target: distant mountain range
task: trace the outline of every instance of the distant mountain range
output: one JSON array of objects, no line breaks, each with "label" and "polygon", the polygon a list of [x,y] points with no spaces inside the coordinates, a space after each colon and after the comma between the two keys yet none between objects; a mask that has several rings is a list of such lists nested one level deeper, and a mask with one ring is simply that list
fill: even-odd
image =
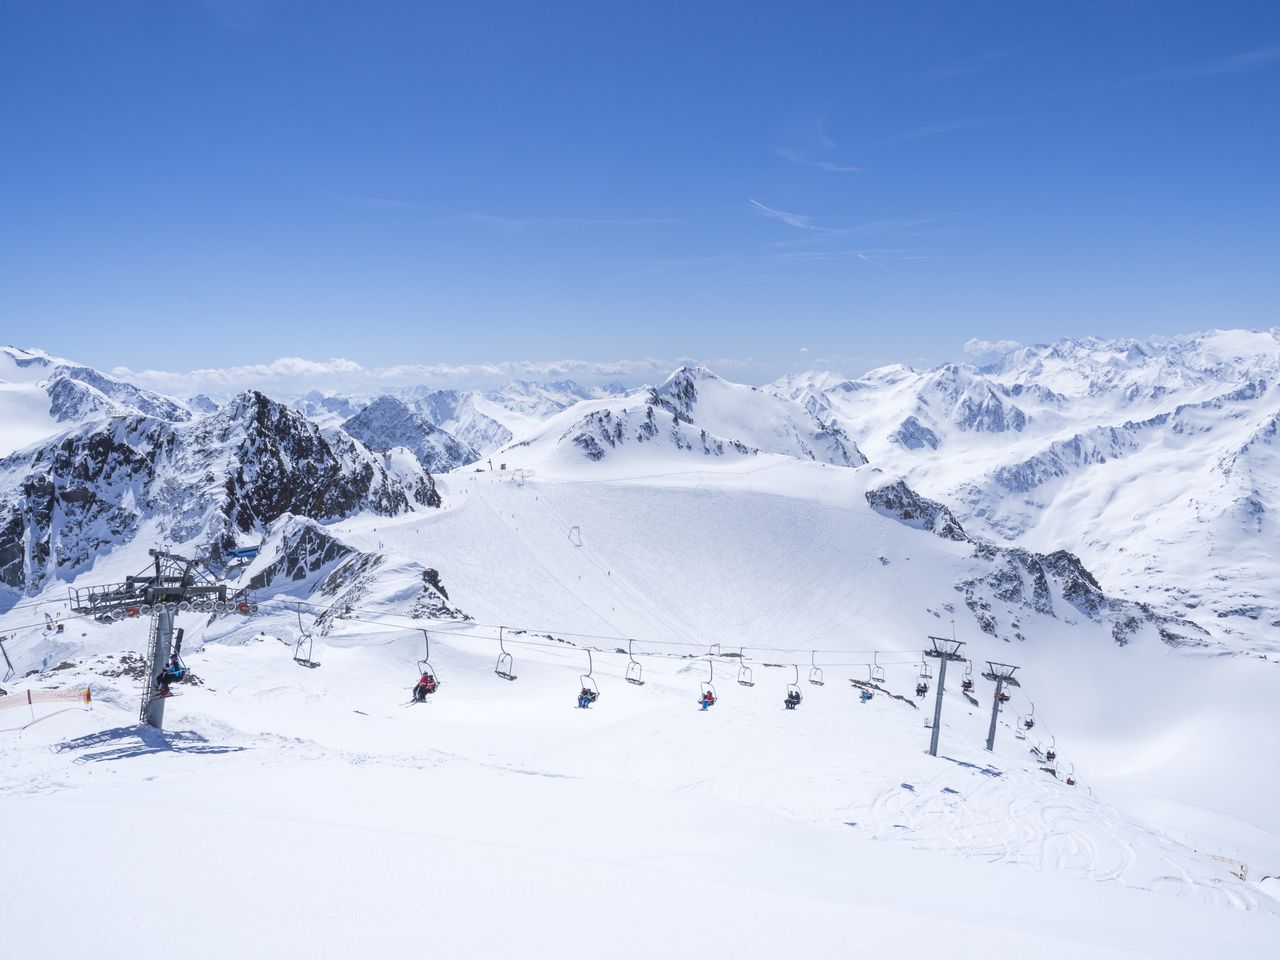
[{"label": "distant mountain range", "polygon": [[[164,397],[72,361],[9,346],[0,356],[0,581],[16,593],[35,593],[52,581],[71,578],[114,547],[142,536],[225,547],[260,539],[285,514],[323,522],[367,512],[388,515],[433,508],[442,502],[435,478],[494,459],[565,477],[594,469],[601,478],[782,457],[848,469],[867,464],[885,475],[876,508],[894,514],[946,511],[947,528],[1009,568],[987,587],[1016,574],[1033,608],[1037,577],[1058,576],[1058,595],[1103,596],[1085,605],[1123,617],[1129,603],[1170,624],[1183,643],[1215,638],[1238,650],[1261,649],[1280,622],[1280,607],[1270,586],[1280,575],[1275,520],[1279,508],[1280,336],[1274,331],[1219,331],[1170,339],[1066,339],[1042,346],[974,347],[975,361],[923,370],[892,364],[851,380],[826,370],[793,375],[760,387],[729,383],[702,366],[684,367],[656,386],[585,388],[571,381],[513,383],[498,391],[433,390],[425,386],[366,396],[315,393],[277,400],[252,391],[226,400]],[[980,622],[983,577],[965,599]]]}]

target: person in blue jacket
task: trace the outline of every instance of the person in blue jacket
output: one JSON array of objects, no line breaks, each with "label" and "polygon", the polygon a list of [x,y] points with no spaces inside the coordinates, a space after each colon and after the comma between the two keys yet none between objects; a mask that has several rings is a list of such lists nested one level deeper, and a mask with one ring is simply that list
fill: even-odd
[{"label": "person in blue jacket", "polygon": [[157,678],[160,696],[165,697],[170,695],[169,687],[171,683],[183,681],[186,671],[179,656],[175,653],[171,657],[167,666]]}]

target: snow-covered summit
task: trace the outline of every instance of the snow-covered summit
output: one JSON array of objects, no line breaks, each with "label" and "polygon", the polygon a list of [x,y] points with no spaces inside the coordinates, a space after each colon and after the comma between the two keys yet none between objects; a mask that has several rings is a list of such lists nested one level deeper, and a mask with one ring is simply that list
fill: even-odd
[{"label": "snow-covered summit", "polygon": [[619,455],[630,462],[676,457],[747,457],[766,452],[842,466],[859,466],[867,461],[839,422],[812,414],[801,405],[760,388],[730,383],[701,365],[682,367],[657,386],[622,397],[580,403],[548,421],[539,433],[512,449],[521,451],[517,459],[534,461],[540,456],[566,463],[601,460]]}]

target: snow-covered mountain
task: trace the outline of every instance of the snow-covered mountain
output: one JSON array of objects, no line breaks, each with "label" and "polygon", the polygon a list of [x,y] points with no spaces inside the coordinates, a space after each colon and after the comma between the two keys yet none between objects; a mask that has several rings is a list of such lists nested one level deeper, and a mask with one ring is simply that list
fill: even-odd
[{"label": "snow-covered mountain", "polygon": [[375,452],[386,453],[397,447],[403,447],[414,455],[423,469],[430,473],[446,472],[476,461],[480,456],[473,448],[421,416],[402,400],[384,395],[373,400],[357,414],[342,423],[342,430]]},{"label": "snow-covered mountain", "polygon": [[435,391],[419,388],[406,392],[405,399],[425,418],[456,437],[475,451],[478,457],[488,455],[512,440],[512,430],[497,418],[505,418],[505,409],[494,409],[496,404],[477,391],[439,390]]},{"label": "snow-covered mountain", "polygon": [[0,456],[78,424],[122,416],[144,416],[172,422],[182,422],[191,419],[191,410],[180,402],[142,389],[88,367],[38,351],[0,346]]},{"label": "snow-covered mountain", "polygon": [[440,503],[432,478],[421,470],[411,481],[391,473],[380,459],[343,434],[326,435],[299,413],[256,392],[246,392],[210,416],[181,424],[141,415],[90,423],[41,445],[34,445],[0,460],[0,584],[22,592],[35,592],[53,580],[68,580],[106,554],[133,543],[136,538],[226,550],[244,539],[255,540],[265,527],[286,513],[328,521],[360,512],[389,516]]},{"label": "snow-covered mountain", "polygon": [[1239,648],[1269,648],[1271,627],[1280,621],[1280,601],[1268,587],[1280,574],[1272,517],[1279,511],[1274,441],[1280,406],[1280,338],[1274,330],[1213,332],[1180,338],[1140,340],[1070,339],[1047,345],[985,348],[976,366],[949,364],[924,372],[897,365],[835,384],[811,376],[809,386],[785,380],[770,386],[780,396],[807,390],[832,410],[876,464],[902,476],[916,489],[951,506],[968,530],[1037,551],[1067,550],[1077,555],[1112,593],[1197,622],[1201,628]]},{"label": "snow-covered mountain", "polygon": [[[541,456],[562,462],[583,458],[594,461],[621,456],[627,462],[657,458],[695,456],[740,458],[770,453],[847,467],[863,465],[867,460],[838,422],[809,413],[803,406],[754,387],[727,382],[702,366],[679,368],[662,385],[621,397],[580,403],[549,419],[536,435],[515,445],[538,451]],[[530,460],[526,452],[516,459]]]}]

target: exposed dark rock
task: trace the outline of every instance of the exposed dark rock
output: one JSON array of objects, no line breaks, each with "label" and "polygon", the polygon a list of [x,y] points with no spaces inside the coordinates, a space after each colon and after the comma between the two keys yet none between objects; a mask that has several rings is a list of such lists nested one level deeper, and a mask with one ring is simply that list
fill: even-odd
[{"label": "exposed dark rock", "polygon": [[876,511],[899,520],[913,527],[931,532],[944,539],[966,543],[969,539],[961,525],[949,509],[941,504],[919,495],[903,481],[899,481],[866,492],[866,500]]},{"label": "exposed dark rock", "polygon": [[159,533],[177,543],[203,541],[217,552],[234,547],[241,535],[259,533],[285,513],[325,520],[341,518],[363,510],[390,516],[413,509],[413,505],[438,506],[441,500],[429,475],[408,486],[389,474],[380,461],[344,435],[328,439],[302,415],[255,392],[247,392],[210,417],[182,424],[145,417],[119,417],[83,428],[0,460],[0,582],[22,590],[36,590],[49,579],[82,568],[101,552],[132,539],[144,519],[156,519]]}]

